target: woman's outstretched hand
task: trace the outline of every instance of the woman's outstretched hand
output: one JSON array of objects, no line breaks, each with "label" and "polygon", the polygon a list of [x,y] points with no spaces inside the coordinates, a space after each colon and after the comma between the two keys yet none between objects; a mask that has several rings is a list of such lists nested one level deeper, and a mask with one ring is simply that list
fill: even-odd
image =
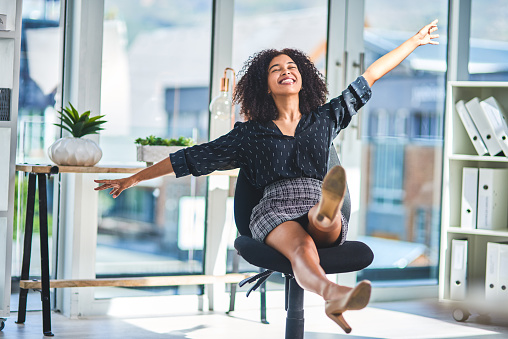
[{"label": "woman's outstretched hand", "polygon": [[129,177],[121,179],[111,180],[93,180],[98,183],[103,185],[93,189],[97,191],[108,189],[112,189],[109,193],[115,198],[124,190],[134,186],[143,181],[153,179],[168,174],[173,173],[173,169],[171,161],[169,157],[151,166],[146,168],[139,172]]},{"label": "woman's outstretched hand", "polygon": [[377,60],[367,69],[363,75],[370,87],[378,80],[394,68],[415,50],[419,46],[429,44],[435,45],[440,44],[432,39],[439,38],[439,34],[431,34],[437,30],[437,19],[425,26],[415,35],[410,38],[393,50],[383,56]]},{"label": "woman's outstretched hand", "polygon": [[439,34],[431,34],[434,32],[438,29],[437,25],[438,19],[436,19],[429,24],[423,27],[416,35],[416,36],[419,41],[419,46],[429,44],[435,45],[439,44],[439,42],[432,40],[439,37]]},{"label": "woman's outstretched hand", "polygon": [[103,185],[93,189],[99,191],[112,188],[109,194],[115,198],[122,194],[120,193],[126,189],[136,185],[136,181],[131,177],[127,177],[127,178],[111,180],[95,180],[93,181]]}]

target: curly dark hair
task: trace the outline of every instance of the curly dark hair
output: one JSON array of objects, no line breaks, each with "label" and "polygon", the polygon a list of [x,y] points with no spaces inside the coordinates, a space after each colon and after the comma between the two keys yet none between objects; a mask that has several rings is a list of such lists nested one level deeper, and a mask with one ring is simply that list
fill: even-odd
[{"label": "curly dark hair", "polygon": [[271,49],[263,50],[255,54],[248,59],[239,73],[240,79],[237,84],[233,98],[234,103],[241,105],[240,114],[244,116],[246,120],[251,120],[265,122],[277,119],[278,113],[273,97],[268,94],[268,68],[272,59],[282,54],[289,56],[296,64],[301,75],[302,81],[302,88],[299,93],[299,105],[301,114],[307,114],[319,106],[325,103],[328,92],[324,76],[320,73],[307,55],[301,51],[296,49],[285,48],[281,50]]}]

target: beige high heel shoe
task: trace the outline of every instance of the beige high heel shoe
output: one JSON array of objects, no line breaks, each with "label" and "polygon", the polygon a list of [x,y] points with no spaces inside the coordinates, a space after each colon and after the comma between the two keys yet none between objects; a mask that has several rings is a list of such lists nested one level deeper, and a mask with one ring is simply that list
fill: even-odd
[{"label": "beige high heel shoe", "polygon": [[342,206],[347,187],[346,180],[346,174],[344,168],[340,166],[334,166],[326,175],[323,181],[322,188],[322,195],[318,205],[317,221],[322,222],[325,216],[331,222],[335,217]]},{"label": "beige high heel shoe", "polygon": [[343,313],[348,310],[359,310],[365,308],[370,300],[371,290],[371,283],[367,280],[363,280],[343,297],[339,299],[327,300],[325,304],[325,311],[328,317],[338,324],[346,333],[351,333],[351,327],[347,323],[343,316]]}]

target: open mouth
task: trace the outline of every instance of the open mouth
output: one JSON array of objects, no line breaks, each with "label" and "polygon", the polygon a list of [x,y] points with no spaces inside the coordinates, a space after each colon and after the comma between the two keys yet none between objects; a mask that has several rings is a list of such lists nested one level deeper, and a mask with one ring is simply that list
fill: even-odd
[{"label": "open mouth", "polygon": [[293,84],[297,81],[294,79],[290,78],[287,78],[283,79],[283,80],[278,83],[280,84]]}]

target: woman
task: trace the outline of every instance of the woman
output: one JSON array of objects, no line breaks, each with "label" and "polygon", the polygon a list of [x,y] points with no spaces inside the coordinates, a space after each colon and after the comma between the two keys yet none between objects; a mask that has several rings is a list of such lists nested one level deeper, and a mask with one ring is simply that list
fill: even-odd
[{"label": "woman", "polygon": [[250,227],[254,238],[275,248],[290,260],[296,280],[302,288],[319,294],[325,301],[325,313],[348,333],[350,329],[342,315],[346,310],[365,308],[370,298],[371,288],[370,282],[363,281],[353,288],[339,285],[329,281],[319,263],[317,248],[343,244],[346,238],[347,220],[342,217],[340,210],[346,188],[346,177],[342,167],[336,166],[326,173],[328,153],[333,140],[341,130],[348,125],[352,117],[370,98],[372,85],[379,79],[395,67],[420,45],[435,44],[437,25],[437,19],[421,29],[417,34],[376,61],[338,97],[325,104],[327,92],[323,77],[303,53],[292,49],[262,51],[248,60],[244,67],[234,95],[235,102],[241,105],[241,113],[247,121],[236,124],[234,129],[227,134],[213,141],[181,150],[158,163],[128,178],[113,180],[96,180],[101,186],[95,190],[111,189],[110,193],[115,198],[124,190],[146,180],[173,173],[178,177],[191,174],[196,176],[207,174],[214,171],[240,167],[245,171],[249,180],[255,187],[264,189],[263,197],[252,213]]}]

